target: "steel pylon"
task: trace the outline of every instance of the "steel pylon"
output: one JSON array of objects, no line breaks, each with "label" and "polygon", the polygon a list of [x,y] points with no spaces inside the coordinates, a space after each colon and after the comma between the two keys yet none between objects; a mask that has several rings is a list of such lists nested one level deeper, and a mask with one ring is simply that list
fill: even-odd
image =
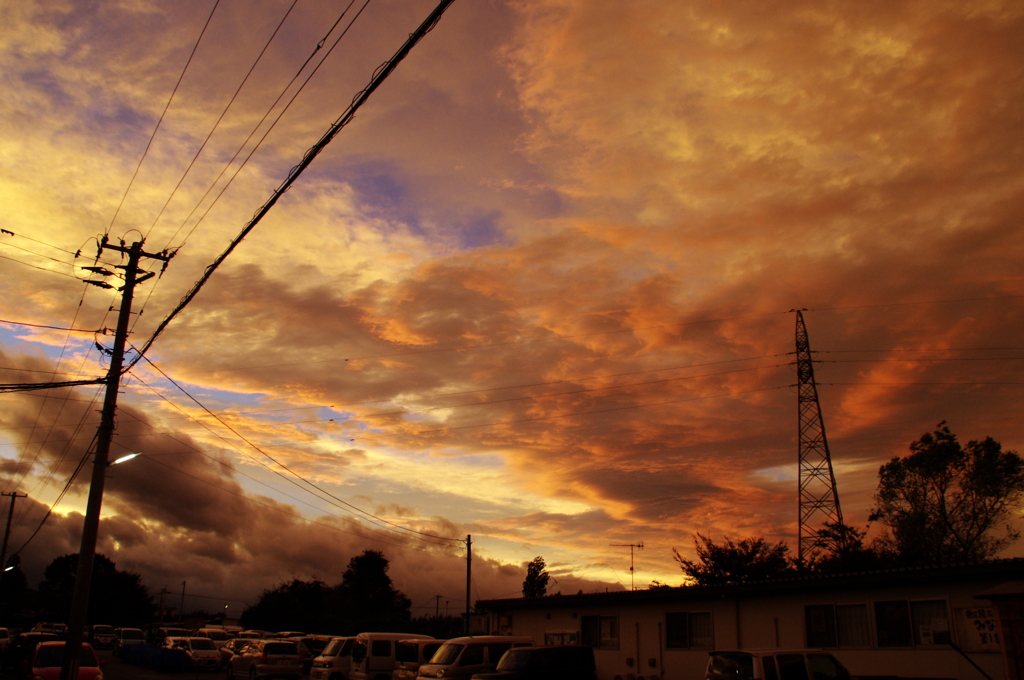
[{"label": "steel pylon", "polygon": [[812,356],[806,326],[800,309],[796,313],[796,344],[798,384],[799,458],[799,471],[798,514],[799,518],[798,543],[798,563],[803,566],[805,557],[809,556],[818,538],[817,532],[826,524],[841,525],[843,520],[814,374]]}]

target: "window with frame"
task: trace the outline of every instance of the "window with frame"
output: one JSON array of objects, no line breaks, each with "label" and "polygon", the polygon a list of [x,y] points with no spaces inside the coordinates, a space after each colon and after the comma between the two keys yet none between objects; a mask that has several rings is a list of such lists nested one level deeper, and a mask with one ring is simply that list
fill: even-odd
[{"label": "window with frame", "polygon": [[618,616],[582,616],[581,621],[581,634],[582,644],[590,646],[596,649],[619,649]]},{"label": "window with frame", "polygon": [[805,605],[806,645],[813,648],[864,647],[870,646],[870,631],[868,621],[867,606],[863,604],[848,604],[838,605]]},{"label": "window with frame", "polygon": [[666,616],[666,648],[673,649],[713,649],[713,632],[710,612],[668,612]]},{"label": "window with frame", "polygon": [[876,627],[878,632],[878,643],[880,647],[905,647],[951,644],[951,637],[947,605],[944,600],[920,600],[916,601],[898,600],[894,601],[875,602]]}]

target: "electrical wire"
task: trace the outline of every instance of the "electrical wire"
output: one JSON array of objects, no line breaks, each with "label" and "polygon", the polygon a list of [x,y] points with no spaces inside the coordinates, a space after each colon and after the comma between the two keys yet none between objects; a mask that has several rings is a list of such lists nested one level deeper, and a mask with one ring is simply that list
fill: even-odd
[{"label": "electrical wire", "polygon": [[694,325],[777,316],[789,312],[775,312],[771,313],[731,317],[711,318],[688,322],[641,327],[630,327],[608,331],[600,331],[570,335],[557,335],[541,338],[527,338],[510,341],[425,349],[421,349],[370,355],[354,356],[335,359],[324,359],[320,360],[219,368],[215,371],[249,370],[260,368],[274,368],[329,363],[336,363],[439,353],[512,346],[522,344],[555,340],[572,340],[583,338],[670,328],[680,328]]},{"label": "electrical wire", "polygon": [[135,357],[125,366],[125,371],[130,370],[140,359],[178,313],[188,305],[223,262],[272,208],[312,162],[354,116],[356,112],[428,31],[432,29],[453,0],[442,1],[388,62],[376,71],[369,84],[359,93],[341,116],[315,145],[308,150],[299,164],[292,168],[284,181],[217,259],[209,265],[202,276],[165,319],[160,324]]},{"label": "electrical wire", "polygon": [[371,540],[376,542],[437,555],[446,555],[442,553],[412,544],[389,541],[377,536],[367,535],[367,531],[360,525],[363,532],[350,531],[334,525],[309,519],[296,512],[289,511],[278,506],[263,502],[196,476],[155,459],[147,457],[142,457],[143,460],[157,464],[207,485],[243,499],[249,503],[262,506],[283,514],[302,520],[307,523],[330,529],[337,532],[354,535],[365,540]]},{"label": "electrical wire", "polygon": [[162,216],[196,162],[229,110],[276,36],[299,0],[293,0],[291,4],[256,58],[234,93],[203,141],[185,170],[147,231],[144,240],[147,238]]},{"label": "electrical wire", "polygon": [[464,430],[486,428],[585,416],[683,403],[723,397],[737,396],[760,392],[779,390],[790,387],[792,385],[780,385],[741,391],[727,392],[715,394],[643,404],[636,404],[572,413],[469,425],[423,430],[410,433],[393,433],[374,436],[357,436],[350,438],[350,441],[358,441],[379,440],[388,437],[421,437],[425,435],[443,433]]},{"label": "electrical wire", "polygon": [[108,330],[104,328],[98,329],[86,329],[36,324],[0,319],[0,324],[6,324],[45,329],[73,332],[77,332],[97,334],[98,333],[103,334]]},{"label": "electrical wire", "polygon": [[963,298],[927,301],[882,303],[872,304],[843,306],[811,308],[804,311],[839,311],[876,308],[944,304],[964,302],[987,301],[1003,300],[1024,298],[1024,295],[1010,295],[1006,296],[994,296],[970,298]]},{"label": "electrical wire", "polygon": [[143,153],[108,227],[105,232],[105,236],[109,234],[134,182],[158,132],[176,93],[183,79],[219,4],[221,0],[215,0],[214,5],[201,31],[185,64],[160,117],[151,135]]},{"label": "electrical wire", "polygon": [[24,391],[40,389],[48,389],[64,387],[72,387],[102,384],[106,382],[106,378],[97,378],[93,379],[88,379],[72,381],[62,381],[42,383],[12,383],[0,384],[0,393]]},{"label": "electrical wire", "polygon": [[[425,538],[446,541],[457,541],[462,539],[440,536],[418,531],[390,521],[373,514],[354,505],[334,495],[303,477],[273,457],[220,418],[169,376],[147,357],[146,362],[205,412],[251,447],[304,484],[355,512],[399,530]],[[272,469],[270,470],[309,493],[308,489],[298,485],[295,481]],[[320,496],[321,500],[328,500]]]},{"label": "electrical wire", "polygon": [[80,255],[81,251],[74,252],[31,237],[25,236],[24,234],[16,233],[7,229],[0,229],[0,234],[6,234],[15,237],[25,239],[32,242],[72,255],[77,259]]},{"label": "electrical wire", "polygon": [[61,501],[81,471],[89,457],[91,452],[88,448],[73,472],[64,488],[53,503],[49,507],[39,524],[31,535],[12,555],[19,555],[32,541],[43,527],[51,515],[54,509]]},{"label": "electrical wire", "polygon": [[56,263],[71,267],[74,267],[74,263],[60,260],[50,256],[40,254],[23,247],[8,243],[3,243],[8,247],[13,248],[37,257],[52,261]]},{"label": "electrical wire", "polygon": [[[266,120],[320,49],[355,2],[351,0],[324,37],[316,46],[289,82],[285,86],[223,168],[169,240],[168,247],[204,202],[230,167],[249,143]],[[197,227],[206,217],[254,154],[260,148],[267,137],[294,102],[303,89],[362,13],[371,0],[365,0],[363,5],[328,51],[292,96],[237,168],[190,230],[179,247],[183,247]]]},{"label": "electrical wire", "polygon": [[3,259],[11,261],[42,271],[56,274],[81,281],[77,276],[56,270],[38,266],[27,262],[6,256],[0,254],[0,259]]}]

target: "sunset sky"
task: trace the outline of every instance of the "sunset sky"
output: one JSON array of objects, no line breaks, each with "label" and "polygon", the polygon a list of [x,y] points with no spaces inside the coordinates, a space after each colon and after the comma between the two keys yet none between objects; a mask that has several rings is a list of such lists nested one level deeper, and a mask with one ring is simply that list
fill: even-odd
[{"label": "sunset sky", "polygon": [[[693,535],[786,540],[795,553],[797,528],[797,412],[793,308],[804,311],[844,515],[853,526],[866,527],[879,466],[944,419],[962,441],[992,436],[1010,450],[1024,451],[1024,5],[1016,1],[764,2],[557,0],[458,0],[161,335],[123,383],[112,455],[144,454],[109,471],[98,549],[155,591],[187,589],[186,607],[240,610],[264,589],[293,578],[339,581],[349,558],[369,548],[384,551],[416,614],[433,613],[435,594],[462,611],[466,534],[473,535],[473,599],[517,596],[529,559],[545,557],[555,593],[630,588],[629,544],[636,544],[636,585],[682,582],[671,548],[693,557]],[[0,383],[101,377],[114,326],[120,294],[87,284],[101,235],[176,253],[165,272],[138,287],[130,344],[138,348],[434,6],[434,0],[371,0],[256,0],[116,1],[34,0],[0,5]],[[0,394],[0,486],[20,493],[9,551],[19,550],[32,586],[52,558],[77,551],[90,467],[61,495],[96,432],[101,392],[91,387]],[[109,268],[121,261],[108,250],[99,260]]]}]

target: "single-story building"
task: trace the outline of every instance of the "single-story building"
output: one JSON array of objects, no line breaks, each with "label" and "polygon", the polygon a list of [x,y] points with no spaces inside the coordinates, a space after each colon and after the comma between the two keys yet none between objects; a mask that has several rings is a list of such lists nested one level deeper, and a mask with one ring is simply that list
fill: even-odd
[{"label": "single-story building", "polygon": [[[982,680],[1022,680],[1020,647],[1013,644],[1024,639],[1021,618],[1005,614],[1001,624],[998,612],[1020,612],[1021,593],[1005,586],[1024,578],[1024,559],[1016,558],[936,567],[902,568],[843,574],[814,574],[714,587],[660,587],[644,590],[478,601],[476,611],[486,613],[486,633],[532,636],[536,644],[579,643],[594,647],[599,680],[700,680],[704,675],[709,651],[717,649],[827,649],[855,675]],[[1003,638],[1013,638],[1004,651]]]}]

